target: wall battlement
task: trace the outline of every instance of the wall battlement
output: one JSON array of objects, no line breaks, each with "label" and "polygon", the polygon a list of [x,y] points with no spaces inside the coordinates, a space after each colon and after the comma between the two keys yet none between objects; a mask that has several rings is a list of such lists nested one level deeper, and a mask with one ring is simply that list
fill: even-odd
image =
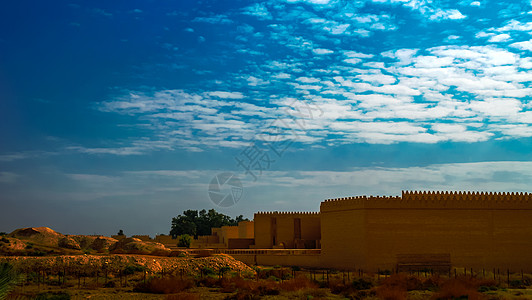
[{"label": "wall battlement", "polygon": [[265,212],[261,211],[254,214],[259,215],[285,215],[289,216],[293,215],[297,215],[302,216],[300,215],[316,216],[320,214],[320,212],[281,212],[277,211]]},{"label": "wall battlement", "polygon": [[350,209],[413,209],[509,209],[532,210],[532,194],[528,193],[485,192],[441,191],[402,191],[402,196],[361,196],[330,199],[323,201],[320,206],[320,212]]}]

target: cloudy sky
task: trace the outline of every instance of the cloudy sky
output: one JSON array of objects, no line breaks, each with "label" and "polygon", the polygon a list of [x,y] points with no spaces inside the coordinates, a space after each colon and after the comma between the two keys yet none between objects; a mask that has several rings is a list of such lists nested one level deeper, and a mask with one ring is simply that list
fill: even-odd
[{"label": "cloudy sky", "polygon": [[[64,233],[113,234],[122,228],[127,235],[168,233],[171,218],[187,209],[214,209],[234,217],[241,214],[251,219],[256,211],[317,211],[322,199],[360,195],[399,195],[402,190],[530,191],[532,176],[532,39],[532,1],[333,0],[197,1],[7,1],[0,6],[0,231],[10,231],[18,227],[47,226]],[[219,207],[209,199],[210,181],[223,172],[240,179],[244,190],[233,206]],[[220,193],[232,192],[225,184]]]}]

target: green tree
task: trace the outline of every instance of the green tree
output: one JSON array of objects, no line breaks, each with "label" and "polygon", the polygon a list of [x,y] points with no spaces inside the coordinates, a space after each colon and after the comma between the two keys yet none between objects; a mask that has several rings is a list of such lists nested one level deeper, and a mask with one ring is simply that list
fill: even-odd
[{"label": "green tree", "polygon": [[122,229],[121,228],[117,234],[119,236],[124,236],[124,233]]},{"label": "green tree", "polygon": [[177,238],[178,235],[187,234],[193,236],[197,236],[197,227],[196,223],[198,222],[198,212],[195,210],[188,210],[183,212],[183,215],[179,215],[176,217],[172,218],[172,223],[171,227],[170,234],[173,238]]},{"label": "green tree", "polygon": [[183,247],[190,248],[191,242],[192,242],[192,238],[190,235],[186,234],[179,236],[178,242],[177,246],[179,247]]},{"label": "green tree", "polygon": [[224,226],[236,226],[241,221],[246,221],[249,219],[246,219],[241,215],[233,219],[229,216],[217,212],[213,209],[207,210],[204,209],[200,211],[194,210],[185,210],[182,215],[172,218],[172,223],[170,233],[170,235],[174,238],[181,235],[186,234],[196,237],[200,235],[211,235],[211,228],[216,228]]}]

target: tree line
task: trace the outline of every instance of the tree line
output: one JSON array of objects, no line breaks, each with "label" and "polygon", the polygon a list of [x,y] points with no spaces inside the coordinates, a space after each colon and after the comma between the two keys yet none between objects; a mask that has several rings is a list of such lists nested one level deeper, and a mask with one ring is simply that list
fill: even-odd
[{"label": "tree line", "polygon": [[242,215],[240,215],[233,219],[229,216],[217,212],[213,209],[207,210],[204,209],[200,211],[194,210],[185,210],[182,215],[172,218],[170,234],[173,238],[183,235],[188,235],[196,237],[203,235],[211,235],[211,228],[216,228],[224,226],[237,226],[240,221],[250,221]]}]

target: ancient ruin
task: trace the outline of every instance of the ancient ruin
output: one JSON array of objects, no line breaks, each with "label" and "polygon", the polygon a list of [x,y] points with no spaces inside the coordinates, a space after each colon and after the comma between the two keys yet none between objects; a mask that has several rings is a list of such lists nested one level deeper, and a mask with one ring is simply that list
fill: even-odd
[{"label": "ancient ruin", "polygon": [[[245,235],[246,242],[240,242],[237,235],[228,236],[219,229],[213,229],[213,236],[226,241],[222,247],[225,252],[245,262],[263,264],[287,264],[321,268],[379,270],[408,270],[431,269],[447,270],[451,267],[519,269],[532,271],[532,195],[527,193],[445,192],[431,192],[403,191],[400,197],[361,196],[325,200],[321,203],[320,212],[259,212],[254,215],[254,222],[245,226],[253,226],[253,236]],[[209,238],[203,237],[193,245],[199,248],[208,248],[200,242]],[[226,228],[224,232],[232,231]]]}]

